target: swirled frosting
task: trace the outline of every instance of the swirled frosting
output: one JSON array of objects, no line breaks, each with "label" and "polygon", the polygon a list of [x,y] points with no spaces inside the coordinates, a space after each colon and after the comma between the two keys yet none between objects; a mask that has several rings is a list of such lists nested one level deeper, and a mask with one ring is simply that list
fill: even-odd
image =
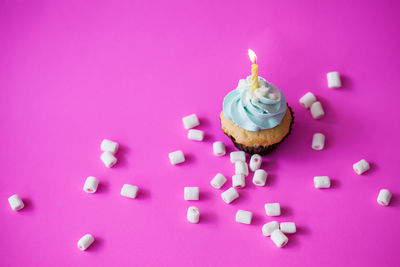
[{"label": "swirled frosting", "polygon": [[251,131],[258,131],[264,129],[269,129],[279,125],[285,115],[287,108],[287,104],[285,96],[276,86],[271,83],[267,82],[264,78],[258,77],[258,88],[254,91],[249,89],[250,87],[250,76],[245,79],[241,79],[236,89],[226,95],[223,102],[223,109],[224,115],[242,128]]}]

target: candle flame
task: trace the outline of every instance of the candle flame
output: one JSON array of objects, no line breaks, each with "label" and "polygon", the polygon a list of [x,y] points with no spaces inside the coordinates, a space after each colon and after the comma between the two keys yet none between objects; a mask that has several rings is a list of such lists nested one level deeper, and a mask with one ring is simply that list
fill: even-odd
[{"label": "candle flame", "polygon": [[248,49],[248,53],[249,57],[252,62],[253,63],[255,64],[257,60],[257,57],[254,51],[250,49]]}]

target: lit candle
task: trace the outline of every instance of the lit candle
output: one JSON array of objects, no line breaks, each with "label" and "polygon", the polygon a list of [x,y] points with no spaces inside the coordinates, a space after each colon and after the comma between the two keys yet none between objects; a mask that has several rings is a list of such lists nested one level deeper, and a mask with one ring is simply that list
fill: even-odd
[{"label": "lit candle", "polygon": [[254,91],[258,86],[258,65],[256,64],[257,60],[256,54],[255,54],[253,50],[249,49],[248,52],[249,57],[253,64],[252,63],[251,70],[251,84],[250,89]]}]

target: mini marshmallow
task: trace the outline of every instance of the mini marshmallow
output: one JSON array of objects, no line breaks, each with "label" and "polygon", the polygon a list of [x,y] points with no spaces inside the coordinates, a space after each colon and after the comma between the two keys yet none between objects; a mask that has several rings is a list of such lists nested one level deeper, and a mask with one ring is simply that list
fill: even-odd
[{"label": "mini marshmallow", "polygon": [[220,141],[218,141],[213,143],[213,149],[214,155],[218,156],[222,156],[226,154],[226,149],[224,143]]},{"label": "mini marshmallow", "polygon": [[100,157],[106,167],[110,168],[116,164],[117,162],[117,158],[110,152],[106,151],[102,153],[101,157]]},{"label": "mini marshmallow", "polygon": [[262,162],[262,158],[261,156],[257,154],[253,154],[251,157],[249,166],[250,166],[251,171],[255,172],[254,171],[260,168]]},{"label": "mini marshmallow", "polygon": [[182,118],[182,119],[184,126],[185,129],[187,130],[197,126],[200,124],[197,116],[195,115],[197,114],[192,114]]},{"label": "mini marshmallow", "polygon": [[86,179],[83,189],[83,190],[88,193],[95,193],[97,190],[97,186],[98,188],[99,181],[96,177],[90,176]]},{"label": "mini marshmallow", "polygon": [[317,150],[322,150],[324,147],[325,139],[325,135],[321,133],[315,133],[313,136],[312,145],[312,149]]},{"label": "mini marshmallow", "polygon": [[128,184],[124,184],[121,190],[121,192],[120,194],[125,197],[132,198],[136,198],[138,191],[138,187],[133,185]]},{"label": "mini marshmallow", "polygon": [[263,235],[265,236],[269,236],[273,233],[272,232],[279,229],[279,223],[276,221],[273,221],[269,222],[263,225],[262,230]]},{"label": "mini marshmallow", "polygon": [[294,222],[281,222],[280,225],[280,229],[283,233],[287,234],[291,234],[296,233],[296,226]]},{"label": "mini marshmallow", "polygon": [[175,151],[170,153],[169,154],[170,163],[174,165],[181,163],[182,163],[186,160],[185,159],[183,152],[180,150]]},{"label": "mini marshmallow", "polygon": [[386,189],[381,189],[378,196],[377,200],[378,204],[379,204],[383,206],[388,206],[390,202],[392,195],[390,191]]},{"label": "mini marshmallow", "polygon": [[245,224],[251,224],[252,218],[252,212],[243,210],[238,210],[236,214],[236,222],[242,223]]},{"label": "mini marshmallow", "polygon": [[333,71],[335,72],[329,72],[327,73],[327,77],[328,87],[331,88],[340,88],[341,86],[341,81],[339,72]]},{"label": "mini marshmallow", "polygon": [[282,231],[278,230],[274,230],[271,235],[271,239],[278,247],[282,247],[286,245],[288,241],[288,239],[285,234]]},{"label": "mini marshmallow", "polygon": [[94,241],[94,237],[90,234],[86,234],[79,240],[77,244],[78,248],[82,250],[83,251],[87,249]]},{"label": "mini marshmallow", "polygon": [[210,181],[212,182],[210,182],[213,187],[217,189],[219,189],[224,185],[227,180],[225,176],[220,173],[219,173]]},{"label": "mini marshmallow", "polygon": [[199,200],[199,188],[197,187],[184,187],[184,199],[187,200]]},{"label": "mini marshmallow", "polygon": [[317,101],[312,104],[310,108],[311,114],[314,119],[318,119],[322,117],[325,114],[321,104],[319,101]]},{"label": "mini marshmallow", "polygon": [[246,162],[240,161],[236,161],[235,164],[235,174],[242,174],[246,176],[249,174],[248,166]]},{"label": "mini marshmallow", "polygon": [[255,171],[253,176],[253,180],[252,180],[254,185],[259,186],[264,186],[266,182],[267,177],[268,175],[266,171],[262,169],[259,169]]},{"label": "mini marshmallow", "polygon": [[232,187],[237,188],[244,188],[245,186],[245,176],[242,174],[237,174],[232,176]]},{"label": "mini marshmallow", "polygon": [[188,208],[187,213],[187,220],[192,223],[197,223],[199,222],[200,214],[198,207],[192,206]]},{"label": "mini marshmallow", "polygon": [[204,137],[204,131],[195,129],[190,129],[188,132],[188,139],[199,141],[203,141]]},{"label": "mini marshmallow", "polygon": [[266,203],[265,206],[265,210],[267,215],[270,216],[280,216],[281,214],[280,204],[278,203]]},{"label": "mini marshmallow", "polygon": [[19,195],[15,194],[8,198],[9,203],[12,209],[12,210],[17,211],[22,209],[23,207],[24,209],[24,204]]},{"label": "mini marshmallow", "polygon": [[230,203],[239,197],[239,195],[236,189],[232,187],[230,188],[221,194],[222,199],[228,204]]},{"label": "mini marshmallow", "polygon": [[370,165],[365,159],[361,159],[360,161],[354,164],[353,163],[353,168],[355,172],[359,175],[363,174],[365,172],[370,169]]},{"label": "mini marshmallow", "polygon": [[313,93],[309,92],[306,93],[306,94],[299,99],[299,103],[304,107],[306,108],[310,108],[311,105],[315,102],[316,102],[316,98]]},{"label": "mini marshmallow", "polygon": [[107,139],[104,139],[102,142],[100,147],[103,152],[107,152],[106,151],[111,153],[114,154],[118,151],[119,145],[118,143]]},{"label": "mini marshmallow", "polygon": [[328,176],[315,176],[314,179],[314,184],[315,188],[330,188],[331,184],[330,179]]},{"label": "mini marshmallow", "polygon": [[237,161],[241,161],[245,162],[246,161],[245,152],[241,151],[235,151],[230,153],[230,159],[232,163],[236,162]]}]

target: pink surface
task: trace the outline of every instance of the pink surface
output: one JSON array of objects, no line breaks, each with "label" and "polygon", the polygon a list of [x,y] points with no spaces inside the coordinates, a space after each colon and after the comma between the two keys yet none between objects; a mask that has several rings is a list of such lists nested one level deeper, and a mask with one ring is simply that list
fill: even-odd
[{"label": "pink surface", "polygon": [[[299,1],[244,1],[240,3],[209,1],[184,1],[169,3],[165,1],[5,1],[0,2],[0,200],[0,266],[318,266],[397,266],[400,261],[397,243],[400,233],[400,181],[398,173],[398,139],[400,38],[398,32],[400,3],[396,1],[339,1],[323,3],[319,0]],[[255,50],[259,60],[259,73],[284,91],[296,117],[293,133],[273,154],[264,158],[263,168],[270,173],[266,187],[256,188],[247,177],[248,186],[240,192],[240,198],[229,206],[219,198],[222,191],[213,189],[208,183],[218,171],[230,177],[234,170],[228,156],[218,158],[212,155],[212,141],[221,140],[228,145],[228,152],[235,149],[220,129],[218,116],[225,95],[237,85],[237,81],[250,73],[247,48]],[[262,225],[269,220],[264,211],[264,202],[280,202],[284,213],[276,220],[297,222],[298,233],[289,236],[289,244],[281,250],[260,233]],[[195,142],[187,139],[180,117],[196,112],[207,135],[205,142]],[[298,99],[307,91],[313,91],[325,106],[326,116],[319,121],[313,120],[309,112],[298,104]],[[104,137],[121,143],[117,165],[111,169],[105,168],[100,160],[100,143]],[[343,73],[344,88],[335,90],[327,88],[325,74],[333,69]],[[310,148],[313,132],[323,132],[327,135],[326,150],[316,152]],[[118,195],[124,182],[139,185],[140,193],[135,201]],[[98,177],[100,182],[97,194],[85,194],[82,189],[85,179],[89,174]],[[312,186],[315,175],[330,175],[334,188],[319,191]],[[363,157],[372,163],[372,169],[364,176],[356,176],[351,165]],[[201,201],[189,202],[183,200],[183,186],[200,186]],[[381,207],[375,202],[380,188],[388,188],[394,195],[390,207]],[[27,204],[21,212],[12,212],[6,198],[17,192]],[[237,224],[234,219],[237,208],[254,212],[252,225]],[[168,153],[181,148],[189,160],[180,166],[169,165]],[[194,204],[201,210],[201,224],[195,225],[186,222],[186,209]],[[87,251],[81,252],[76,245],[77,240],[86,233],[94,234],[96,241]]]}]

